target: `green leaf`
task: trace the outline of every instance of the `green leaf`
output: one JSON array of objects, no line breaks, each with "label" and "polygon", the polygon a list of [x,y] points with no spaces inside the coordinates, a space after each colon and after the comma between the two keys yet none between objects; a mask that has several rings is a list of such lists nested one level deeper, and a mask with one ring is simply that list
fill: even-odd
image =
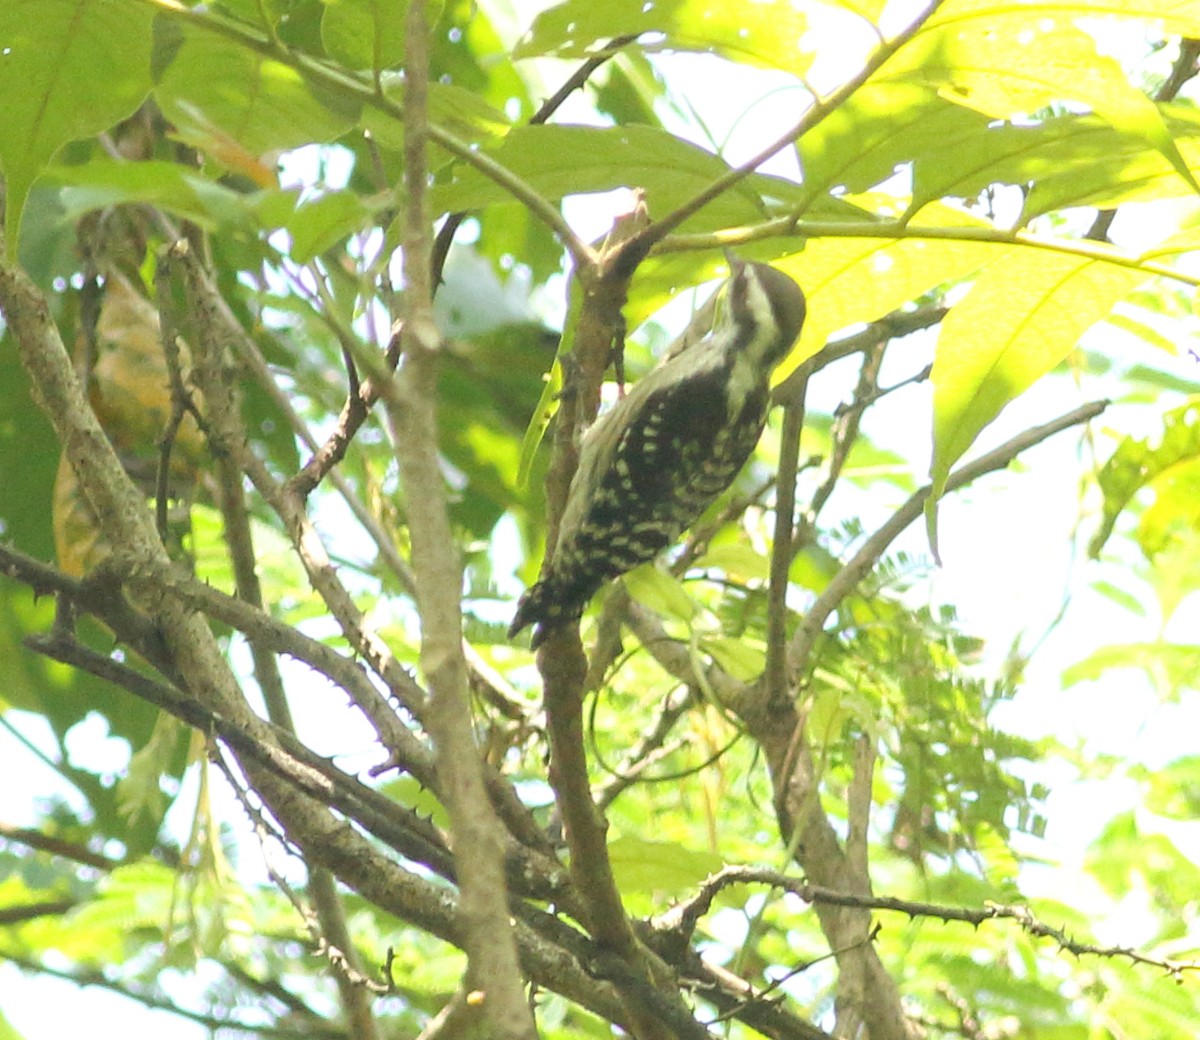
[{"label": "green leaf", "polygon": [[792,0],[724,0],[720,3],[697,4],[691,0],[657,0],[652,4],[639,0],[607,0],[603,4],[588,0],[569,0],[538,15],[529,31],[522,37],[514,51],[515,59],[551,55],[562,58],[584,58],[603,50],[616,36],[639,35],[642,50],[689,51],[717,54],[745,64],[783,69],[800,78],[806,73],[814,54],[802,48],[808,27],[807,18]]},{"label": "green leaf", "polygon": [[[1030,185],[1021,220],[1073,205],[1114,205],[1122,201],[1177,197],[1192,190],[1169,160],[1139,130],[1119,129],[1097,115],[1062,114],[1035,124],[997,125],[991,116],[948,100],[947,94],[926,83],[902,79],[872,79],[798,142],[810,199],[836,188],[860,193],[888,179],[906,164],[911,164],[913,182],[911,212],[940,197],[974,198],[995,184]],[[1161,105],[1160,109],[1179,153],[1189,170],[1200,168],[1200,115],[1180,105]]]},{"label": "green leaf", "polygon": [[45,173],[45,181],[60,188],[59,196],[63,209],[63,219],[72,221],[89,212],[110,206],[135,202],[151,204],[194,222],[207,230],[249,223],[249,209],[245,197],[180,165],[162,161],[122,162],[106,159],[96,159],[78,166],[50,166]]},{"label": "green leaf", "polygon": [[1082,30],[1052,18],[1037,20],[1026,5],[1013,5],[1007,17],[998,17],[995,8],[979,11],[976,18],[954,5],[942,14],[950,24],[940,26],[937,19],[883,68],[882,76],[904,77],[931,85],[955,102],[997,119],[1026,117],[1057,102],[1083,103],[1116,128],[1136,135],[1160,152],[1190,188],[1200,191],[1156,105],[1132,84],[1116,60],[1097,52],[1095,40]]},{"label": "green leaf", "polygon": [[[1113,128],[1095,116],[1066,116],[1046,124],[1044,141],[1031,157],[1037,172],[1025,204],[1024,213],[1027,218],[1070,206],[1090,205],[1109,208],[1131,201],[1148,201],[1190,194],[1193,190],[1168,158],[1154,148],[1148,148],[1146,138],[1129,130]],[[1176,149],[1190,171],[1200,170],[1200,113],[1178,104],[1159,104],[1159,110],[1165,120]],[[1021,160],[1020,155],[998,158],[1002,172]],[[1011,138],[1018,147],[1021,143],[1018,128],[1012,128]]]},{"label": "green leaf", "polygon": [[390,200],[382,200],[378,206],[350,191],[333,191],[313,200],[303,201],[285,224],[292,237],[292,257],[298,264],[304,264],[358,230],[362,229],[369,218],[383,206],[390,204]]},{"label": "green leaf", "polygon": [[1148,777],[1149,789],[1145,804],[1147,809],[1160,815],[1179,820],[1192,822],[1200,817],[1200,755],[1190,755],[1176,759],[1160,769],[1150,772]]},{"label": "green leaf", "polygon": [[656,613],[688,622],[695,616],[696,606],[680,581],[650,562],[627,573],[623,580],[626,588],[632,598]]},{"label": "green leaf", "polygon": [[339,62],[353,69],[368,69],[377,71],[399,65],[403,60],[405,45],[405,23],[408,7],[406,0],[322,0],[325,8],[321,21],[321,40],[330,56]]},{"label": "green leaf", "polygon": [[[941,197],[973,198],[994,184],[1031,185],[1029,195],[1053,200],[1036,205],[1027,197],[1024,218],[1069,204],[1086,204],[1093,189],[1109,192],[1117,170],[1104,164],[1116,153],[1127,159],[1131,139],[1093,115],[1065,115],[1032,125],[996,125],[981,114],[961,108],[969,117],[959,120],[961,128],[946,135],[943,154],[931,153],[927,161],[918,161],[914,169],[914,205]],[[1056,194],[1045,192],[1044,184],[1059,179],[1064,190]],[[1134,147],[1140,154],[1148,154],[1143,141],[1136,141]],[[975,119],[985,120],[981,128]],[[1179,178],[1171,176],[1178,188]]]},{"label": "green leaf", "polygon": [[[872,79],[798,141],[805,183],[813,197],[839,188],[856,193],[865,191],[892,177],[903,163],[914,163],[914,185],[951,166],[966,162],[978,164],[977,153],[989,122],[988,118],[947,100],[927,84]],[[915,202],[930,200],[940,194],[914,188]]]},{"label": "green leaf", "polygon": [[156,99],[183,139],[208,153],[224,165],[243,171],[263,185],[257,164],[274,153],[307,144],[332,141],[353,126],[359,114],[359,103],[310,85],[298,72],[283,63],[261,58],[243,48],[207,34],[188,35],[164,71],[155,90]]},{"label": "green leaf", "polygon": [[839,559],[822,546],[810,544],[796,555],[789,568],[789,581],[818,594],[824,591],[840,568]]},{"label": "green leaf", "polygon": [[1149,21],[1171,33],[1189,37],[1200,37],[1200,11],[1194,2],[1164,3],[1160,0],[1105,0],[1104,4],[1093,0],[983,0],[954,0],[943,4],[926,25],[926,31],[941,28],[946,24],[975,18],[998,22],[1003,20],[1024,21],[1031,19],[1061,19],[1101,15],[1122,17],[1130,30],[1140,28],[1131,21],[1137,19]]},{"label": "green leaf", "polygon": [[710,654],[716,663],[733,677],[743,682],[750,682],[762,674],[766,665],[766,656],[765,645],[756,641],[750,641],[745,636],[737,638],[727,637],[708,637],[701,639],[700,646],[702,651]]},{"label": "green leaf", "polygon": [[431,821],[436,825],[443,828],[449,826],[449,820],[446,810],[436,796],[412,776],[404,776],[384,784],[382,790],[390,799],[414,811],[420,816]]},{"label": "green leaf", "polygon": [[1097,558],[1111,534],[1116,521],[1143,488],[1150,487],[1155,491],[1155,501],[1143,516],[1138,538],[1148,556],[1163,550],[1177,525],[1191,530],[1199,519],[1196,494],[1200,483],[1200,403],[1190,403],[1163,416],[1163,428],[1157,444],[1152,446],[1149,440],[1127,437],[1117,447],[1096,477],[1104,496],[1104,509],[1099,529],[1089,543],[1089,556]]},{"label": "green leaf", "polygon": [[1200,688],[1200,644],[1185,644],[1162,642],[1145,642],[1139,643],[1113,644],[1103,647],[1062,672],[1062,681],[1064,688],[1080,682],[1098,680],[1108,672],[1120,669],[1136,669],[1152,676],[1161,676],[1162,684],[1174,691],[1181,691],[1186,688]]},{"label": "green leaf", "polygon": [[723,860],[717,855],[688,848],[672,842],[650,841],[629,836],[615,839],[609,843],[609,852],[614,874],[621,892],[658,893],[669,896],[681,894],[694,888],[706,878],[723,867]]},{"label": "green leaf", "polygon": [[824,346],[833,334],[853,325],[878,319],[925,292],[947,282],[964,278],[1013,247],[1002,243],[938,241],[921,239],[922,226],[952,227],[989,227],[986,223],[937,203],[924,209],[904,239],[862,238],[832,238],[809,241],[802,253],[780,259],[776,265],[798,281],[808,298],[808,315],[797,347],[776,371],[773,381],[777,384]]},{"label": "green leaf", "polygon": [[1136,538],[1146,556],[1152,558],[1157,557],[1177,540],[1191,541],[1200,529],[1200,453],[1189,460],[1171,467],[1153,481],[1154,500],[1145,507],[1138,524]]},{"label": "green leaf", "polygon": [[69,915],[63,922],[63,932],[56,945],[63,954],[84,963],[117,964],[123,962],[125,944],[133,933],[146,929],[158,936],[167,927],[177,880],[173,870],[149,858],[118,867],[103,879],[98,896]]},{"label": "green leaf", "polygon": [[3,1014],[4,1013],[0,1012],[0,1040],[25,1040],[24,1036],[17,1031]]},{"label": "green leaf", "polygon": [[215,0],[214,9],[261,28],[274,28],[278,26],[286,8],[293,5],[291,0]]},{"label": "green leaf", "polygon": [[[1167,331],[1161,331],[1150,323],[1152,319],[1162,315],[1151,315],[1144,312],[1124,313],[1115,310],[1107,319],[1108,325],[1135,337],[1144,343],[1174,357],[1178,354],[1179,342]],[[1141,371],[1161,377],[1161,373],[1154,373],[1154,370],[1142,366]],[[1130,370],[1131,382],[1139,374]],[[1181,389],[1179,381],[1172,389]]]},{"label": "green leaf", "polygon": [[997,889],[1015,896],[1018,894],[1017,878],[1020,870],[1020,863],[1009,844],[994,826],[985,822],[979,825],[974,834],[974,841],[987,881]]},{"label": "green leaf", "polygon": [[976,18],[960,10],[948,26],[932,24],[885,66],[882,75],[906,75],[912,81],[926,83],[958,103],[997,119],[1024,118],[1056,102],[1082,101],[1098,112],[1152,106],[1143,93],[1135,90],[1115,59],[1098,55],[1094,39],[1076,27],[1049,19],[1039,22],[1023,18],[1001,18],[981,13]]},{"label": "green leaf", "polygon": [[149,94],[152,9],[147,5],[124,0],[5,0],[0,6],[0,97],[4,97],[4,114],[0,122],[0,165],[7,183],[7,238],[9,254],[15,255],[22,211],[30,186],[44,165],[67,142],[104,130],[132,113]]},{"label": "green leaf", "polygon": [[[639,328],[681,292],[695,288],[711,281],[728,277],[728,262],[724,255],[712,251],[700,253],[665,254],[649,258],[639,266],[637,275],[631,284],[623,313],[631,330]],[[712,288],[712,294],[720,290],[719,284]],[[698,334],[708,331],[697,329]]]},{"label": "green leaf", "polygon": [[864,487],[869,487],[880,481],[889,482],[907,493],[916,490],[910,463],[904,456],[883,447],[861,433],[853,445],[844,470],[846,479]]},{"label": "green leaf", "polygon": [[854,13],[872,25],[878,25],[881,16],[889,0],[836,0],[836,6]]},{"label": "green leaf", "polygon": [[[607,191],[623,187],[645,189],[652,216],[661,217],[702,190],[730,169],[719,157],[659,129],[646,126],[600,128],[584,126],[536,125],[513,129],[499,145],[488,149],[490,156],[547,199],[554,201],[573,195]],[[479,209],[489,205],[515,201],[509,190],[465,164],[456,168],[451,181],[432,190],[431,201],[437,212]],[[752,221],[764,216],[764,204],[751,188],[742,186],[711,202],[684,226],[711,228]]]},{"label": "green leaf", "polygon": [[1097,259],[1023,249],[999,258],[985,268],[965,298],[952,309],[942,325],[931,377],[934,389],[932,493],[927,506],[927,523],[931,544],[936,554],[936,504],[952,465],[966,452],[982,429],[1010,402],[1066,357],[1084,331],[1105,316],[1114,303],[1146,278],[1144,274]]},{"label": "green leaf", "polygon": [[145,814],[158,826],[169,804],[161,786],[161,778],[170,775],[177,762],[181,748],[181,742],[192,732],[179,720],[163,712],[159,715],[151,738],[132,755],[125,775],[117,784],[118,811],[132,821]]},{"label": "green leaf", "polygon": [[728,544],[711,545],[702,556],[691,564],[691,570],[705,570],[716,569],[741,579],[751,579],[766,580],[769,575],[769,559],[746,542],[733,542]]},{"label": "green leaf", "polygon": [[1092,586],[1095,591],[1120,607],[1139,617],[1146,617],[1146,611],[1140,600],[1134,595],[1110,582],[1102,581],[1095,581]]},{"label": "green leaf", "polygon": [[1087,860],[1088,869],[1111,895],[1118,897],[1143,888],[1148,890],[1156,901],[1172,910],[1181,909],[1191,903],[1200,881],[1200,870],[1165,834],[1148,832],[1140,828],[1134,813],[1123,813],[1111,821],[1089,850]]},{"label": "green leaf", "polygon": [[[0,336],[0,522],[5,540],[27,554],[43,559],[52,559],[55,547],[51,525],[46,520],[50,512],[59,456],[53,431],[44,413],[35,402],[29,377],[21,363],[10,332]],[[25,601],[26,593],[13,591],[13,595]],[[39,446],[37,451],[28,450],[31,444]],[[0,652],[0,663],[7,656]]]},{"label": "green leaf", "polygon": [[[474,93],[454,84],[431,82],[428,86],[428,108],[430,121],[464,141],[476,143],[494,142],[510,131],[511,123],[501,112]],[[403,126],[392,114],[369,108],[363,111],[361,125],[371,133],[380,145],[397,150],[403,147]],[[403,97],[403,81],[390,74],[384,77],[384,96],[396,105],[401,105]]]},{"label": "green leaf", "polygon": [[[1177,524],[1171,538],[1162,546],[1157,548],[1153,558],[1154,568],[1149,572],[1161,625],[1167,625],[1181,604],[1200,587],[1200,537],[1195,526],[1185,528]],[[1195,500],[1187,505],[1194,511]],[[1139,537],[1143,536],[1139,526]]]},{"label": "green leaf", "polygon": [[532,471],[537,450],[550,423],[557,411],[557,402],[564,383],[562,365],[558,359],[569,354],[573,348],[573,335],[582,307],[582,296],[577,279],[571,278],[567,314],[555,359],[543,378],[542,392],[523,434],[517,480],[519,485],[524,485]]},{"label": "green leaf", "polygon": [[618,125],[641,123],[653,125],[657,120],[656,105],[665,100],[665,83],[646,54],[626,48],[620,62],[609,64],[607,77],[594,85],[596,110]]}]

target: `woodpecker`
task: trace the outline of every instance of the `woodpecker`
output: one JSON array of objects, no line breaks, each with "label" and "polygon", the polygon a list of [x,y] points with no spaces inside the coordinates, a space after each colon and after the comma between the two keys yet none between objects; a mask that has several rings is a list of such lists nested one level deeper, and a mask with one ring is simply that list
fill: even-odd
[{"label": "woodpecker", "polygon": [[807,313],[804,293],[790,277],[766,264],[731,260],[731,270],[711,333],[692,347],[668,354],[590,429],[582,441],[579,466],[571,482],[555,548],[540,580],[521,597],[508,633],[510,639],[529,625],[536,625],[531,645],[538,648],[551,630],[579,618],[589,601],[605,582],[654,557],[680,535],[730,485],[758,442],[767,418],[770,375],[795,342]]}]

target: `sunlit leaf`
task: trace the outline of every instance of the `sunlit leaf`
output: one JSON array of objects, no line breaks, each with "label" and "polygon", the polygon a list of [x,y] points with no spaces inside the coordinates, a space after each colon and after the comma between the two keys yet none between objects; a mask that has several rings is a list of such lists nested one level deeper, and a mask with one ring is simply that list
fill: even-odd
[{"label": "sunlit leaf", "polygon": [[903,164],[913,163],[914,202],[919,205],[953,191],[940,191],[929,186],[931,180],[953,183],[955,169],[991,170],[985,154],[977,154],[987,146],[988,118],[942,98],[935,89],[925,84],[874,78],[797,142],[805,175],[805,187],[815,195],[837,189],[859,194],[891,178]]},{"label": "sunlit leaf", "polygon": [[1139,272],[1094,259],[1025,249],[999,258],[986,267],[965,298],[952,309],[942,325],[932,376],[934,391],[934,449],[931,473],[934,489],[927,512],[931,544],[936,545],[934,520],[937,498],[954,463],[967,451],[981,430],[995,418],[1005,406],[1064,358],[1082,333],[1106,315],[1111,306],[1146,277]]},{"label": "sunlit leaf", "polygon": [[[729,169],[719,157],[656,128],[636,126],[605,128],[581,126],[538,125],[514,129],[488,154],[540,194],[554,202],[568,195],[608,191],[618,188],[644,188],[652,217],[663,215],[701,191]],[[459,166],[448,184],[435,186],[431,199],[440,211],[474,210],[489,205],[514,201],[511,191],[471,167]],[[707,205],[692,222],[707,226],[750,221],[763,214],[763,205],[757,196],[743,186]]]},{"label": "sunlit leaf", "polygon": [[1102,581],[1097,581],[1092,586],[1096,591],[1124,609],[1138,616],[1145,616],[1145,608],[1140,600],[1133,594],[1116,586],[1110,582]]},{"label": "sunlit leaf", "polygon": [[692,620],[696,612],[696,606],[680,581],[651,563],[634,569],[625,576],[624,584],[632,598],[655,612],[686,621]]},{"label": "sunlit leaf", "polygon": [[1011,248],[1002,243],[922,240],[919,229],[921,225],[987,226],[973,218],[940,205],[924,209],[904,239],[835,237],[808,242],[803,252],[777,261],[777,265],[801,284],[808,300],[808,315],[798,346],[774,374],[775,382],[780,382],[803,361],[818,351],[835,332],[884,316],[923,293],[944,283],[964,278]]},{"label": "sunlit leaf", "polygon": [[1176,759],[1160,769],[1152,771],[1148,778],[1149,790],[1145,806],[1153,812],[1182,821],[1194,821],[1200,817],[1200,756],[1190,755]]},{"label": "sunlit leaf", "polygon": [[147,203],[193,222],[207,230],[247,224],[249,209],[244,197],[177,164],[156,161],[130,162],[97,159],[79,166],[50,166],[45,173],[46,181],[61,188],[59,194],[66,220],[74,220],[88,212],[124,203]]},{"label": "sunlit leaf", "polygon": [[722,860],[713,854],[683,847],[674,843],[648,840],[632,837],[622,837],[609,842],[609,851],[614,873],[622,889],[644,893],[677,894],[689,889],[723,866]]},{"label": "sunlit leaf", "polygon": [[[1031,154],[1033,178],[1025,206],[1026,216],[1034,216],[1070,206],[1092,205],[1110,207],[1126,202],[1174,198],[1193,194],[1194,189],[1162,151],[1149,146],[1145,136],[1124,127],[1113,127],[1095,116],[1063,116],[1046,125],[1055,137]],[[1158,106],[1180,157],[1194,176],[1200,168],[1200,119],[1190,106],[1167,104]],[[1002,169],[1021,159],[1016,153],[1002,162]],[[1020,144],[1014,133],[1013,144]]]},{"label": "sunlit leaf", "polygon": [[359,113],[358,103],[314,87],[291,67],[244,50],[211,35],[198,34],[186,37],[163,72],[155,89],[155,97],[181,137],[213,156],[220,163],[245,174],[262,186],[269,186],[263,179],[271,166],[270,157],[286,149],[309,143],[334,140],[353,125]]},{"label": "sunlit leaf", "polygon": [[1170,643],[1156,642],[1110,644],[1094,652],[1084,659],[1064,670],[1062,680],[1064,687],[1081,682],[1098,680],[1109,672],[1129,669],[1142,671],[1150,675],[1161,675],[1170,690],[1177,691],[1200,686],[1200,643]]},{"label": "sunlit leaf", "polygon": [[801,8],[787,0],[728,0],[719,4],[698,4],[683,0],[658,0],[650,4],[639,0],[614,0],[601,4],[580,0],[570,0],[540,13],[514,50],[517,58],[551,55],[559,57],[585,57],[606,47],[614,38],[638,34],[641,47],[652,49],[713,52],[737,61],[787,70],[800,78],[813,58],[804,41],[807,23]]},{"label": "sunlit leaf", "polygon": [[1163,415],[1162,433],[1155,445],[1147,439],[1127,437],[1118,446],[1096,477],[1104,496],[1104,509],[1099,528],[1089,543],[1089,555],[1098,557],[1109,537],[1117,520],[1141,489],[1151,486],[1155,491],[1154,503],[1144,516],[1139,538],[1144,550],[1151,555],[1163,549],[1176,525],[1193,530],[1198,516],[1195,496],[1200,476],[1200,404],[1192,403]]},{"label": "sunlit leaf", "polygon": [[64,143],[106,129],[133,112],[151,88],[150,66],[152,8],[132,0],[6,0],[0,7],[0,94],[4,99],[4,118],[0,120],[0,162],[7,184],[7,233],[9,253],[15,253],[22,208],[33,179]]},{"label": "sunlit leaf", "polygon": [[1020,8],[1015,4],[1008,18],[943,11],[916,40],[884,67],[883,76],[906,75],[936,87],[949,99],[992,117],[1006,119],[1030,115],[1056,102],[1081,102],[1117,129],[1136,134],[1158,151],[1193,190],[1200,190],[1155,104],[1131,83],[1115,59],[1099,54],[1092,36],[1052,16],[1039,19],[1012,17]]}]

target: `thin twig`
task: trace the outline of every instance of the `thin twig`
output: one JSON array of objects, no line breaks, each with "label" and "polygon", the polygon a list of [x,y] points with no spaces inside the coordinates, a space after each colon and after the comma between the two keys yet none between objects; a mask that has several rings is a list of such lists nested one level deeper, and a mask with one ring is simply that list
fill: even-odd
[{"label": "thin twig", "polygon": [[1188,972],[1200,972],[1200,960],[1180,961],[1156,957],[1128,946],[1103,946],[1072,939],[1064,930],[1042,922],[1028,906],[987,902],[982,907],[974,908],[880,896],[852,894],[810,884],[807,880],[765,868],[729,867],[707,878],[697,894],[655,922],[657,928],[691,934],[700,918],[708,912],[716,895],[726,887],[736,884],[764,884],[793,894],[808,903],[868,910],[880,910],[901,913],[911,918],[925,917],[948,922],[961,922],[977,927],[990,920],[1013,920],[1033,938],[1050,938],[1065,952],[1078,956],[1091,955],[1108,958],[1121,958],[1160,969],[1179,981]]},{"label": "thin twig", "polygon": [[287,781],[294,789],[346,814],[390,847],[448,879],[454,878],[443,840],[429,822],[333,766],[284,730],[270,729],[276,744],[269,744],[171,686],[86,647],[65,634],[27,637],[26,645],[37,652],[112,683],[206,733],[214,733],[245,761],[250,760]]},{"label": "thin twig", "polygon": [[76,863],[102,871],[108,872],[120,865],[120,861],[116,860],[94,851],[79,843],[68,841],[60,837],[45,834],[34,828],[17,827],[0,821],[0,841],[20,844],[37,851],[69,860]]},{"label": "thin twig", "polygon": [[644,256],[652,247],[680,226],[684,221],[754,172],[764,163],[812,129],[843,104],[898,51],[918,33],[940,5],[943,0],[932,0],[904,31],[877,47],[859,72],[826,97],[817,99],[796,124],[779,138],[750,159],[725,173],[688,201],[656,222],[629,245],[629,250]]},{"label": "thin twig", "polygon": [[777,469],[775,504],[775,521],[769,568],[767,630],[767,659],[765,675],[769,703],[787,695],[786,637],[787,600],[794,528],[796,482],[799,470],[799,449],[805,414],[807,383],[805,378],[794,385],[792,395],[786,403],[780,441],[780,457]]},{"label": "thin twig", "polygon": [[[804,671],[816,640],[829,616],[853,590],[899,534],[920,516],[932,488],[927,484],[911,496],[861,547],[851,560],[843,566],[805,614],[789,645],[789,671],[794,677]],[[1052,421],[1024,431],[993,450],[954,471],[947,480],[946,490],[950,491],[966,485],[984,474],[1007,467],[1018,455],[1063,430],[1092,420],[1104,411],[1108,402],[1101,401],[1086,404]]]},{"label": "thin twig", "polygon": [[664,701],[654,721],[630,748],[619,765],[612,771],[607,779],[596,786],[595,799],[598,810],[602,812],[625,790],[637,781],[647,768],[666,755],[668,749],[677,749],[671,745],[663,746],[671,731],[693,702],[691,691],[684,686],[673,691]]},{"label": "thin twig", "polygon": [[850,402],[837,409],[832,434],[832,450],[828,461],[826,478],[814,494],[808,510],[807,523],[813,523],[836,488],[851,450],[857,439],[862,417],[866,410],[878,397],[878,375],[888,340],[881,340],[877,345],[865,351],[856,387]]},{"label": "thin twig", "polygon": [[[529,125],[544,125],[575,90],[580,89],[599,68],[619,52],[621,48],[633,40],[636,36],[622,36],[615,38],[601,51],[585,60],[550,97],[545,100],[529,120]],[[465,211],[448,214],[434,242],[431,261],[431,275],[435,288],[441,284],[445,265],[455,234],[468,215]]]},{"label": "thin twig", "polygon": [[[132,981],[113,981],[100,970],[69,971],[47,965],[11,950],[0,950],[0,960],[10,962],[26,971],[71,983],[83,988],[98,988],[122,996],[148,1008],[164,1011],[188,1021],[192,1021],[214,1033],[229,1030],[264,1037],[277,1037],[283,1040],[294,1040],[297,1034],[297,1023],[291,1022],[284,1025],[259,1025],[240,1022],[223,1015],[210,1015],[190,1010],[162,997],[159,993],[143,990]],[[304,1035],[319,1040],[351,1040],[346,1031],[314,1016],[312,1021],[305,1022],[303,1026]]]},{"label": "thin twig", "polygon": [[[329,65],[294,48],[284,46],[240,23],[201,8],[190,8],[175,0],[138,0],[143,4],[162,14],[196,28],[228,39],[251,51],[287,66],[308,80],[387,116],[402,126],[404,122],[403,107],[375,88],[374,82],[359,75]],[[578,267],[591,262],[592,251],[574,232],[557,207],[520,178],[490,156],[436,124],[427,124],[426,132],[429,139],[506,190],[534,216],[549,227],[571,255]]]},{"label": "thin twig", "polygon": [[[248,790],[240,782],[226,761],[217,753],[211,758],[251,821],[264,853],[262,860],[271,881],[294,908],[309,935],[314,952],[328,961],[340,983],[355,989],[380,995],[390,992],[391,986],[373,979],[362,972],[357,965],[357,956],[352,949],[331,940],[324,928],[323,917],[318,906],[315,912],[308,909],[289,883],[274,867],[265,853],[267,840],[275,835],[259,807],[251,801]],[[377,1033],[373,1016],[365,1020],[355,1014],[352,1034],[356,1039]],[[353,1009],[347,1006],[346,1010],[353,1015]]]}]

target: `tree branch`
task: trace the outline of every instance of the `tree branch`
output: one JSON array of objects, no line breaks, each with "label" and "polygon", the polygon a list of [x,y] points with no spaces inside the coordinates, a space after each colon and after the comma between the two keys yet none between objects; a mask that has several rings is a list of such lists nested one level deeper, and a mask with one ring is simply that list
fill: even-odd
[{"label": "tree branch", "polygon": [[[941,4],[942,0],[931,0],[903,32],[881,44],[864,64],[861,70],[825,98],[817,98],[797,124],[749,160],[730,170],[682,205],[656,222],[628,245],[628,250],[644,257],[652,246],[660,242],[687,219],[758,169],[761,165],[812,129],[843,104],[858,90],[896,53],[918,33]],[[728,244],[735,244],[722,234],[720,238]]]},{"label": "tree branch", "polygon": [[[789,672],[795,678],[803,673],[816,640],[829,616],[857,586],[899,534],[920,516],[931,488],[928,484],[911,496],[861,547],[851,560],[845,564],[805,614],[789,645]],[[947,480],[946,490],[951,491],[968,484],[984,474],[1005,468],[1021,453],[1061,431],[1095,418],[1105,410],[1108,402],[1094,402],[1082,406],[1052,421],[1024,431],[993,450],[954,471]]]},{"label": "tree branch", "polygon": [[961,922],[977,927],[991,920],[1013,920],[1032,937],[1052,939],[1062,951],[1078,956],[1091,955],[1109,958],[1124,958],[1136,963],[1158,968],[1179,981],[1186,972],[1200,972],[1200,960],[1181,961],[1155,957],[1127,946],[1102,946],[1071,939],[1064,930],[1042,922],[1027,906],[987,902],[981,909],[880,896],[854,894],[811,884],[806,880],[768,869],[753,867],[729,867],[707,878],[696,894],[656,921],[656,928],[690,935],[700,918],[708,912],[716,895],[725,888],[735,884],[763,884],[786,891],[813,905],[826,905],[902,913],[911,918],[926,917],[946,922]]},{"label": "tree branch", "polygon": [[[365,78],[333,67],[250,29],[241,23],[223,18],[209,10],[187,7],[175,0],[138,0],[143,4],[166,16],[237,43],[252,52],[291,68],[305,78],[341,96],[373,109],[395,120],[398,126],[405,126],[404,110]],[[557,207],[517,176],[488,155],[435,124],[427,123],[424,136],[502,187],[554,232],[579,267],[591,262],[592,250],[578,238]]]},{"label": "tree branch", "polygon": [[784,416],[780,439],[780,456],[777,468],[775,504],[775,520],[769,565],[767,655],[765,678],[771,700],[786,696],[787,678],[786,639],[787,597],[794,531],[796,483],[799,469],[800,440],[804,423],[807,375],[793,385],[790,394],[784,405]]},{"label": "tree branch", "polygon": [[509,916],[501,827],[487,795],[481,759],[473,731],[462,637],[461,598],[462,570],[451,525],[436,440],[437,369],[443,343],[433,318],[427,186],[426,144],[431,135],[427,110],[429,32],[424,0],[411,0],[407,11],[404,107],[404,215],[403,271],[405,284],[401,366],[394,381],[384,385],[384,398],[394,438],[406,500],[421,631],[421,664],[431,689],[427,723],[435,743],[440,786],[449,815],[460,892],[459,913],[468,958],[467,985],[481,996],[471,1004],[479,1008],[489,1035],[500,1040],[535,1040],[536,1030],[528,1004]]},{"label": "tree branch", "polygon": [[1169,278],[1190,286],[1200,286],[1200,275],[1122,251],[1110,245],[1082,239],[1053,238],[1039,234],[990,226],[915,226],[905,220],[880,219],[856,222],[846,221],[801,220],[791,217],[781,217],[748,227],[727,229],[717,233],[674,235],[656,245],[656,254],[725,248],[792,235],[799,240],[834,238],[969,242],[1015,245],[1107,263],[1155,276]]},{"label": "tree branch", "polygon": [[[144,991],[132,981],[113,981],[100,970],[66,971],[31,959],[13,951],[0,949],[0,959],[10,962],[26,971],[71,983],[81,988],[94,987],[125,997],[147,1008],[164,1011],[200,1025],[214,1033],[224,1030],[232,1030],[262,1037],[277,1037],[281,1040],[294,1040],[297,1028],[295,1022],[282,1026],[268,1026],[239,1022],[226,1016],[205,1014],[187,1009],[148,990]],[[305,1016],[308,1020],[303,1024],[304,1035],[319,1040],[353,1040],[344,1029],[334,1026],[315,1016]]]},{"label": "tree branch", "polygon": [[59,856],[85,866],[106,872],[110,871],[119,865],[118,861],[91,850],[84,845],[46,834],[34,828],[23,828],[0,822],[0,840],[23,845],[31,849],[54,856]]}]

